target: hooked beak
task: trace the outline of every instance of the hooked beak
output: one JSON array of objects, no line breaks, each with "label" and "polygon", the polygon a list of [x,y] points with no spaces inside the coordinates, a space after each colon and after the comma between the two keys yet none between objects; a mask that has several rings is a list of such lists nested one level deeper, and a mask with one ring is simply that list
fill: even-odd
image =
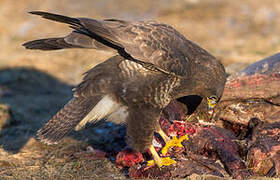
[{"label": "hooked beak", "polygon": [[213,108],[215,107],[217,103],[216,99],[211,99],[207,97],[207,101],[209,110],[215,109]]}]

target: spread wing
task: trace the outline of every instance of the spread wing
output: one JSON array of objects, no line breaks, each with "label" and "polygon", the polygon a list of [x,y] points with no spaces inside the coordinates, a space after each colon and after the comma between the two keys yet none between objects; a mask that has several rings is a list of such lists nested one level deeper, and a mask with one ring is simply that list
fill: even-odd
[{"label": "spread wing", "polygon": [[158,69],[166,73],[170,73],[181,76],[188,75],[190,72],[187,62],[191,60],[186,57],[184,52],[186,48],[191,50],[194,44],[187,40],[178,32],[170,26],[164,24],[160,24],[152,21],[144,22],[132,22],[112,19],[104,20],[99,20],[83,18],[73,18],[45,12],[35,11],[32,14],[40,15],[44,18],[64,23],[70,24],[70,27],[74,29],[72,33],[65,37],[59,38],[53,38],[37,40],[23,44],[26,48],[30,49],[53,50],[67,48],[90,48],[113,51],[118,51],[119,54],[128,59],[136,61],[147,67]]}]

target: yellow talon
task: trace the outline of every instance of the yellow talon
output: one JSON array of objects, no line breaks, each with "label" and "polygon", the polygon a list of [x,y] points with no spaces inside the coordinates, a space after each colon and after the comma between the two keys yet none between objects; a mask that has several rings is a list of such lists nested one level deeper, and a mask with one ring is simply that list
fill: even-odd
[{"label": "yellow talon", "polygon": [[152,155],[154,159],[154,160],[147,161],[147,166],[153,166],[155,163],[159,168],[163,166],[168,166],[176,163],[177,162],[169,157],[160,157],[157,153],[152,144],[150,147],[151,148],[149,148]]},{"label": "yellow talon", "polygon": [[153,166],[155,164],[154,160],[151,160],[147,161],[147,166]]},{"label": "yellow talon", "polygon": [[[157,165],[159,168],[163,166],[168,166],[176,163],[177,162],[169,157],[161,157],[157,160],[160,160],[156,163]],[[151,161],[147,161],[147,166],[153,166],[155,163],[155,161],[153,160],[149,160]]]},{"label": "yellow talon", "polygon": [[162,148],[161,152],[163,155],[167,154],[169,148],[172,147],[183,147],[183,145],[181,143],[182,141],[190,139],[188,137],[188,135],[183,135],[185,136],[181,136],[179,139],[175,136],[173,136],[171,140],[166,142],[165,146]]},{"label": "yellow talon", "polygon": [[[179,139],[175,136],[174,135],[170,141],[170,138],[160,129],[158,132],[164,140],[165,141],[165,145],[162,149],[161,151],[163,155],[166,155],[170,147],[183,147],[183,145],[181,143],[182,141],[190,139],[188,137],[188,135],[181,136]],[[156,164],[159,168],[163,166],[168,166],[176,163],[177,162],[169,157],[160,157],[156,151],[153,145],[151,145],[150,148],[149,148],[154,160],[147,161],[147,166],[152,166]]]}]

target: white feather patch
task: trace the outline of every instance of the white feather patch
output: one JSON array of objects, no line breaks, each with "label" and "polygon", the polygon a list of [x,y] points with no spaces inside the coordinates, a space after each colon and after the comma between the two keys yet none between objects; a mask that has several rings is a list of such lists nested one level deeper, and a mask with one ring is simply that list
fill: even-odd
[{"label": "white feather patch", "polygon": [[119,109],[122,105],[114,101],[113,98],[108,95],[106,95],[98,102],[88,114],[75,128],[75,130],[79,130],[83,128],[88,122],[92,122],[100,120],[111,114]]},{"label": "white feather patch", "polygon": [[128,116],[128,108],[126,106],[122,106],[119,108],[114,112],[108,116],[107,120],[112,122],[116,124],[121,124],[125,123]]}]

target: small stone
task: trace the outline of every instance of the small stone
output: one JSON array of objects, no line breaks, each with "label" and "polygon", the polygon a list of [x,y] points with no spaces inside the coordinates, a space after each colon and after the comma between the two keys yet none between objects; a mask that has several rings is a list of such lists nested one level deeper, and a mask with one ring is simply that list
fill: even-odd
[{"label": "small stone", "polygon": [[0,104],[0,129],[2,129],[7,126],[11,125],[13,121],[12,120],[12,115],[10,109],[10,107],[9,106],[4,104]]}]

